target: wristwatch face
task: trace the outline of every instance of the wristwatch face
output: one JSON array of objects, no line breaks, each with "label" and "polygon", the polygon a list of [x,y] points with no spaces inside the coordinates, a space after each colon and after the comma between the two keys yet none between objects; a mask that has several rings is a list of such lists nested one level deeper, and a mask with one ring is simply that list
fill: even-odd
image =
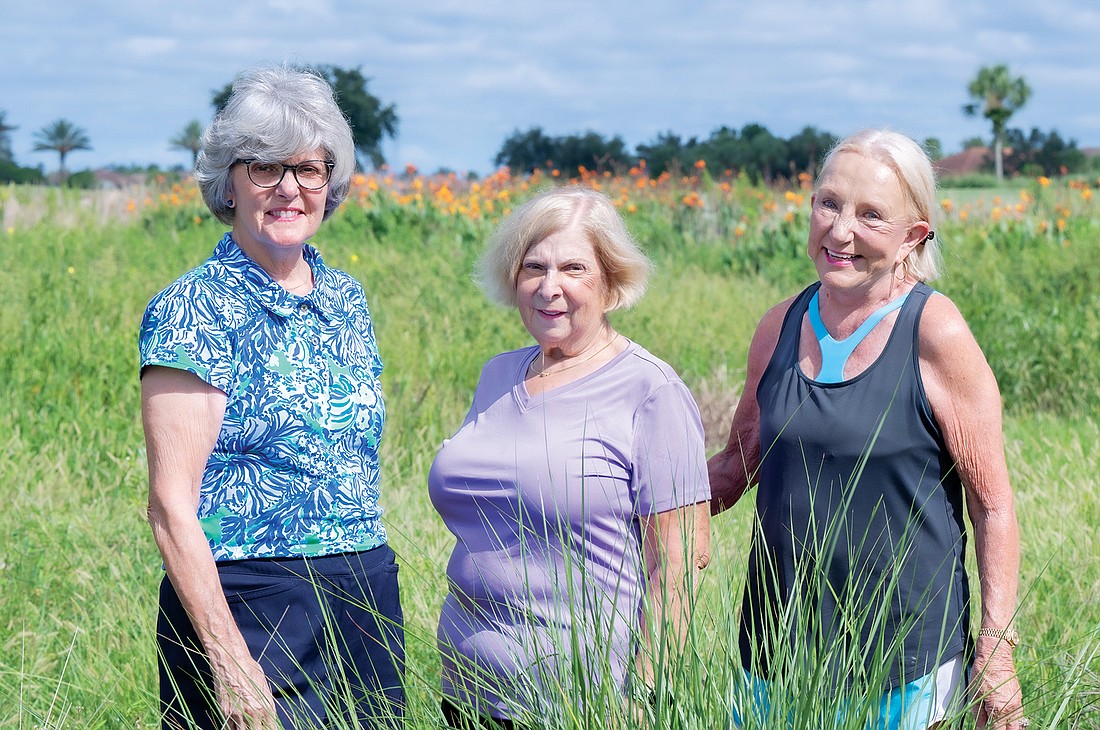
[{"label": "wristwatch face", "polygon": [[1010,628],[1004,631],[1004,637],[1010,646],[1014,647],[1020,642],[1020,636],[1018,632],[1015,628]]}]

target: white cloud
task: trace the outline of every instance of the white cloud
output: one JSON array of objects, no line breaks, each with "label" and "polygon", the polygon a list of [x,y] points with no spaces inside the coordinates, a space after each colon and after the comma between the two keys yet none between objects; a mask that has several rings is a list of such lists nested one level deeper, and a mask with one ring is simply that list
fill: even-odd
[{"label": "white cloud", "polygon": [[502,68],[480,68],[464,74],[462,84],[465,89],[477,92],[501,92],[512,93],[519,92],[537,95],[560,95],[569,89],[560,76],[534,63],[522,63],[514,66]]},{"label": "white cloud", "polygon": [[161,56],[176,50],[179,44],[177,40],[161,36],[139,36],[125,39],[121,45],[121,52],[128,54],[138,59],[142,59],[150,57]]},{"label": "white cloud", "polygon": [[554,3],[525,3],[512,0],[407,0],[401,4],[350,0],[317,0],[306,5],[288,0],[200,0],[171,6],[135,0],[91,4],[38,0],[6,7],[0,42],[9,61],[0,67],[1,108],[14,125],[13,148],[19,162],[52,166],[54,159],[31,152],[33,131],[62,116],[87,129],[95,150],[74,156],[74,165],[143,162],[176,164],[185,160],[167,147],[167,139],[193,118],[208,119],[210,95],[245,67],[266,62],[326,63],[363,69],[373,93],[398,107],[401,137],[386,146],[393,163],[485,171],[507,133],[537,124],[555,135],[591,129],[638,145],[667,130],[685,137],[708,135],[714,128],[757,122],[786,137],[809,125],[841,134],[867,124],[889,124],[915,135],[940,137],[949,151],[965,137],[987,133],[984,121],[964,118],[965,86],[982,64],[1005,62],[1032,85],[1035,95],[1012,123],[1057,130],[1085,146],[1100,146],[1100,122],[1093,108],[1100,86],[1100,59],[1093,49],[1100,34],[1100,10],[1072,0],[976,0],[962,4],[943,0],[905,0],[886,4],[867,0],[671,3],[660,0],[564,0]]}]

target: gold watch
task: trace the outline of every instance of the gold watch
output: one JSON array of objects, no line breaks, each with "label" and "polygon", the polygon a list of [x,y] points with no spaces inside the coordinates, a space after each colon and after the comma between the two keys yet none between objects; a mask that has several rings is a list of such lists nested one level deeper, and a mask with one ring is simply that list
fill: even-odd
[{"label": "gold watch", "polygon": [[982,628],[978,632],[978,636],[985,637],[995,638],[1004,640],[1010,647],[1014,648],[1020,643],[1020,636],[1016,628],[1011,626],[1005,629]]}]

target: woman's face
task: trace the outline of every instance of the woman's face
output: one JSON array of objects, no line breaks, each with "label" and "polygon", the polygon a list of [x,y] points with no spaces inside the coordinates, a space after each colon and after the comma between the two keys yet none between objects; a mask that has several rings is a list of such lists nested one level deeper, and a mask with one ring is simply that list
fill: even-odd
[{"label": "woman's face", "polygon": [[869,289],[893,277],[895,270],[925,237],[929,229],[928,222],[912,220],[902,186],[891,168],[878,161],[860,154],[845,152],[835,156],[820,181],[812,200],[808,254],[813,261],[823,285],[840,289]]},{"label": "woman's face", "polygon": [[[281,181],[274,188],[261,188],[251,181],[245,164],[238,163],[232,168],[231,175],[233,195],[236,210],[233,228],[234,239],[252,258],[262,265],[266,262],[297,250],[302,244],[316,233],[323,219],[328,189],[327,185],[318,190],[308,190],[300,186],[291,170],[287,169]],[[296,164],[309,160],[325,160],[324,150],[314,150],[280,161],[286,164]]]},{"label": "woman's face", "polygon": [[525,326],[543,349],[557,348],[570,355],[580,353],[604,327],[607,298],[606,283],[593,246],[586,235],[578,229],[570,228],[553,234],[530,246],[522,259],[516,283],[518,307]]}]

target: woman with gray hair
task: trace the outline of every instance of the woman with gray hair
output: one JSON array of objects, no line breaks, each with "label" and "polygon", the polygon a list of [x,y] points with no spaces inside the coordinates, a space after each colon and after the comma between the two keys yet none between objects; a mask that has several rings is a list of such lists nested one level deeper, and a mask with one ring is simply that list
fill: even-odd
[{"label": "woman with gray hair", "polygon": [[395,560],[382,520],[378,452],[386,412],[379,381],[382,366],[362,286],[348,275],[328,267],[308,241],[346,196],[355,162],[352,133],[325,80],[311,72],[271,66],[246,72],[236,79],[230,99],[206,131],[195,174],[206,204],[230,228],[207,261],[157,294],[146,309],[139,340],[143,415],[149,466],[149,521],[165,567],[157,629],[163,721],[165,728],[312,728],[340,720],[369,727],[397,725],[403,714],[403,623]]},{"label": "woman with gray hair", "polygon": [[[792,683],[783,679],[793,670],[827,677],[843,715],[854,683],[871,683],[867,728],[918,730],[952,722],[966,705],[967,671],[979,727],[1014,729],[1026,726],[1013,659],[1019,556],[1018,528],[1003,446],[1000,393],[985,357],[953,302],[924,283],[939,275],[939,238],[934,235],[935,181],[930,159],[916,143],[895,131],[865,130],[837,143],[824,162],[812,196],[808,251],[820,280],[766,312],[750,345],[745,386],[733,419],[728,446],[709,461],[714,513],[732,507],[751,484],[758,484],[756,529],[742,608],[740,647],[746,687],[736,713],[755,719],[753,726],[778,726],[787,711],[770,706]],[[967,578],[965,511],[972,523],[981,597],[980,630],[971,636],[970,586]]]},{"label": "woman with gray hair", "polygon": [[575,701],[592,717],[622,710],[591,705],[622,694],[649,700],[665,649],[681,646],[692,603],[693,573],[709,561],[709,496],[700,415],[690,392],[671,367],[613,329],[607,312],[639,301],[650,267],[606,195],[572,186],[547,190],[519,207],[497,229],[482,260],[481,285],[500,304],[516,308],[535,345],[495,356],[485,365],[465,421],[439,451],[429,473],[429,497],[456,540],[447,571],[450,587],[439,620],[444,715],[452,727],[554,725]]}]

